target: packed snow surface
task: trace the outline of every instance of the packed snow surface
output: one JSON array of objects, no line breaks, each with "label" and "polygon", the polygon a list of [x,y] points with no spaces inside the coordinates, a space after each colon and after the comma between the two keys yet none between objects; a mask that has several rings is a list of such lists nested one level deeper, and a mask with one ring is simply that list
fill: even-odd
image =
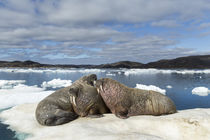
[{"label": "packed snow surface", "polygon": [[150,90],[154,91],[159,92],[165,95],[166,91],[165,89],[162,89],[156,86],[152,85],[146,85],[140,84],[136,84],[136,88],[146,90]]},{"label": "packed snow surface", "polygon": [[24,104],[12,108],[12,109],[7,110],[0,113],[0,117],[3,121],[3,123],[8,124],[12,130],[14,130],[20,133],[32,134],[25,139],[30,140],[92,140],[108,140],[106,139],[113,140],[127,139],[132,140],[210,140],[210,109],[195,109],[179,111],[179,112],[171,115],[157,116],[150,116],[144,115],[131,117],[127,119],[118,119],[115,115],[111,114],[107,114],[101,118],[79,118],[69,123],[63,125],[51,127],[43,126],[39,125],[35,119],[34,113],[36,108],[37,104]]}]

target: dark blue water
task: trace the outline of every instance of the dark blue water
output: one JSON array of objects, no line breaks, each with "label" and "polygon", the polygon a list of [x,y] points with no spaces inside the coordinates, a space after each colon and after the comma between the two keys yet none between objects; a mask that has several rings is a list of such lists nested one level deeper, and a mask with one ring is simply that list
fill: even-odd
[{"label": "dark blue water", "polygon": [[[146,71],[141,73],[125,75],[124,72],[127,70],[111,70],[107,70],[99,71],[92,71],[91,73],[97,74],[98,78],[105,77],[109,77],[118,81],[130,87],[134,87],[138,84],[150,85],[154,85],[161,88],[166,90],[166,95],[172,99],[176,105],[177,109],[180,110],[195,108],[210,108],[210,96],[200,96],[192,94],[192,89],[199,86],[206,87],[210,89],[210,74],[206,73],[193,73],[189,74],[169,73],[163,73],[159,72],[153,73],[147,73]],[[80,72],[28,72],[24,73],[16,72],[6,72],[0,70],[0,80],[26,80],[25,84],[30,86],[35,85],[41,86],[42,82],[47,81],[54,80],[52,79],[59,78],[65,80],[70,80],[74,81],[85,75],[91,74],[80,69]],[[0,140],[11,140],[15,139],[14,136],[14,132],[7,130],[5,125],[0,124]],[[166,88],[169,84],[173,88]],[[46,89],[51,91],[51,88]]]}]

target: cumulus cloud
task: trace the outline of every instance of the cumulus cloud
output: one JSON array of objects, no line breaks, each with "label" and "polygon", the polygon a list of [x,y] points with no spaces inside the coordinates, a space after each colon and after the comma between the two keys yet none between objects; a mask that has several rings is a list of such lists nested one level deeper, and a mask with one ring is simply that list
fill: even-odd
[{"label": "cumulus cloud", "polygon": [[[32,1],[24,0],[4,0],[0,2],[0,43],[1,53],[5,54],[0,57],[4,60],[24,60],[28,59],[48,63],[104,63],[112,61],[125,60],[131,60],[145,62],[165,58],[173,58],[178,56],[182,56],[194,54],[201,54],[204,52],[197,52],[189,48],[187,49],[177,45],[179,41],[169,38],[168,33],[161,35],[152,31],[146,31],[143,33],[144,27],[146,30],[150,26],[154,27],[181,28],[187,30],[180,25],[194,20],[198,21],[206,18],[206,11],[210,11],[210,5],[206,0],[195,1],[185,0],[173,1],[169,0],[161,1],[152,0],[148,1],[142,0],[133,0],[129,1],[123,0],[117,0],[113,1],[109,0],[92,0],[88,1],[78,0],[36,0]],[[207,26],[208,24],[203,23],[199,26]],[[58,59],[51,57],[56,55]]]}]

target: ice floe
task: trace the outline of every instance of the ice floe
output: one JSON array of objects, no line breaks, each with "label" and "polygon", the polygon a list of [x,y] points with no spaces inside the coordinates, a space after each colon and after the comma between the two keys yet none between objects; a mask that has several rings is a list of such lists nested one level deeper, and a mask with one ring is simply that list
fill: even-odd
[{"label": "ice floe", "polygon": [[201,96],[208,96],[210,94],[210,90],[208,88],[204,87],[196,87],[192,90],[192,94],[198,95]]},{"label": "ice floe", "polygon": [[44,81],[41,86],[44,88],[50,87],[53,88],[58,88],[70,86],[72,83],[72,81],[70,80],[64,80],[58,79],[54,79],[50,81],[47,81],[49,82]]},{"label": "ice floe", "polygon": [[127,119],[118,119],[115,115],[111,114],[106,114],[105,117],[99,118],[79,118],[69,123],[63,125],[52,127],[43,126],[39,125],[35,119],[34,112],[37,104],[23,104],[25,105],[20,105],[8,110],[4,111],[0,113],[0,117],[3,121],[3,123],[8,124],[10,129],[14,130],[20,133],[25,133],[32,134],[25,139],[30,140],[92,140],[108,140],[106,139],[113,140],[125,139],[134,140],[198,140],[210,140],[210,109],[195,109],[179,111],[179,112],[171,115],[157,116],[147,116],[147,115],[131,117]]},{"label": "ice floe", "polygon": [[140,84],[136,84],[136,88],[146,90],[150,90],[154,91],[159,92],[165,95],[166,91],[165,89],[162,89],[156,86],[152,85],[146,85]]}]

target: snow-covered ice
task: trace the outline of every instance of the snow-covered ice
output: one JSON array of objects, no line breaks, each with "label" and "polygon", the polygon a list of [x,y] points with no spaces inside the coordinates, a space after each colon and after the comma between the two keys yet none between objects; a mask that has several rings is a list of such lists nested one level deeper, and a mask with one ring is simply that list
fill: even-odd
[{"label": "snow-covered ice", "polygon": [[136,84],[136,88],[146,90],[150,90],[154,91],[159,92],[165,95],[166,91],[165,89],[162,89],[156,86],[152,85],[146,85],[140,84]]},{"label": "snow-covered ice", "polygon": [[147,116],[147,115],[131,117],[127,119],[118,119],[115,115],[111,114],[106,114],[105,117],[99,118],[80,118],[76,120],[66,124],[58,126],[52,127],[43,126],[39,125],[35,119],[35,115],[34,114],[37,104],[24,104],[12,108],[12,109],[7,110],[0,113],[0,117],[3,121],[3,123],[8,124],[10,129],[14,130],[20,133],[24,133],[31,134],[27,139],[28,140],[88,140],[108,140],[106,139],[113,140],[125,139],[136,140],[210,140],[210,109],[195,109],[179,111],[179,112],[171,115],[159,116]]}]

